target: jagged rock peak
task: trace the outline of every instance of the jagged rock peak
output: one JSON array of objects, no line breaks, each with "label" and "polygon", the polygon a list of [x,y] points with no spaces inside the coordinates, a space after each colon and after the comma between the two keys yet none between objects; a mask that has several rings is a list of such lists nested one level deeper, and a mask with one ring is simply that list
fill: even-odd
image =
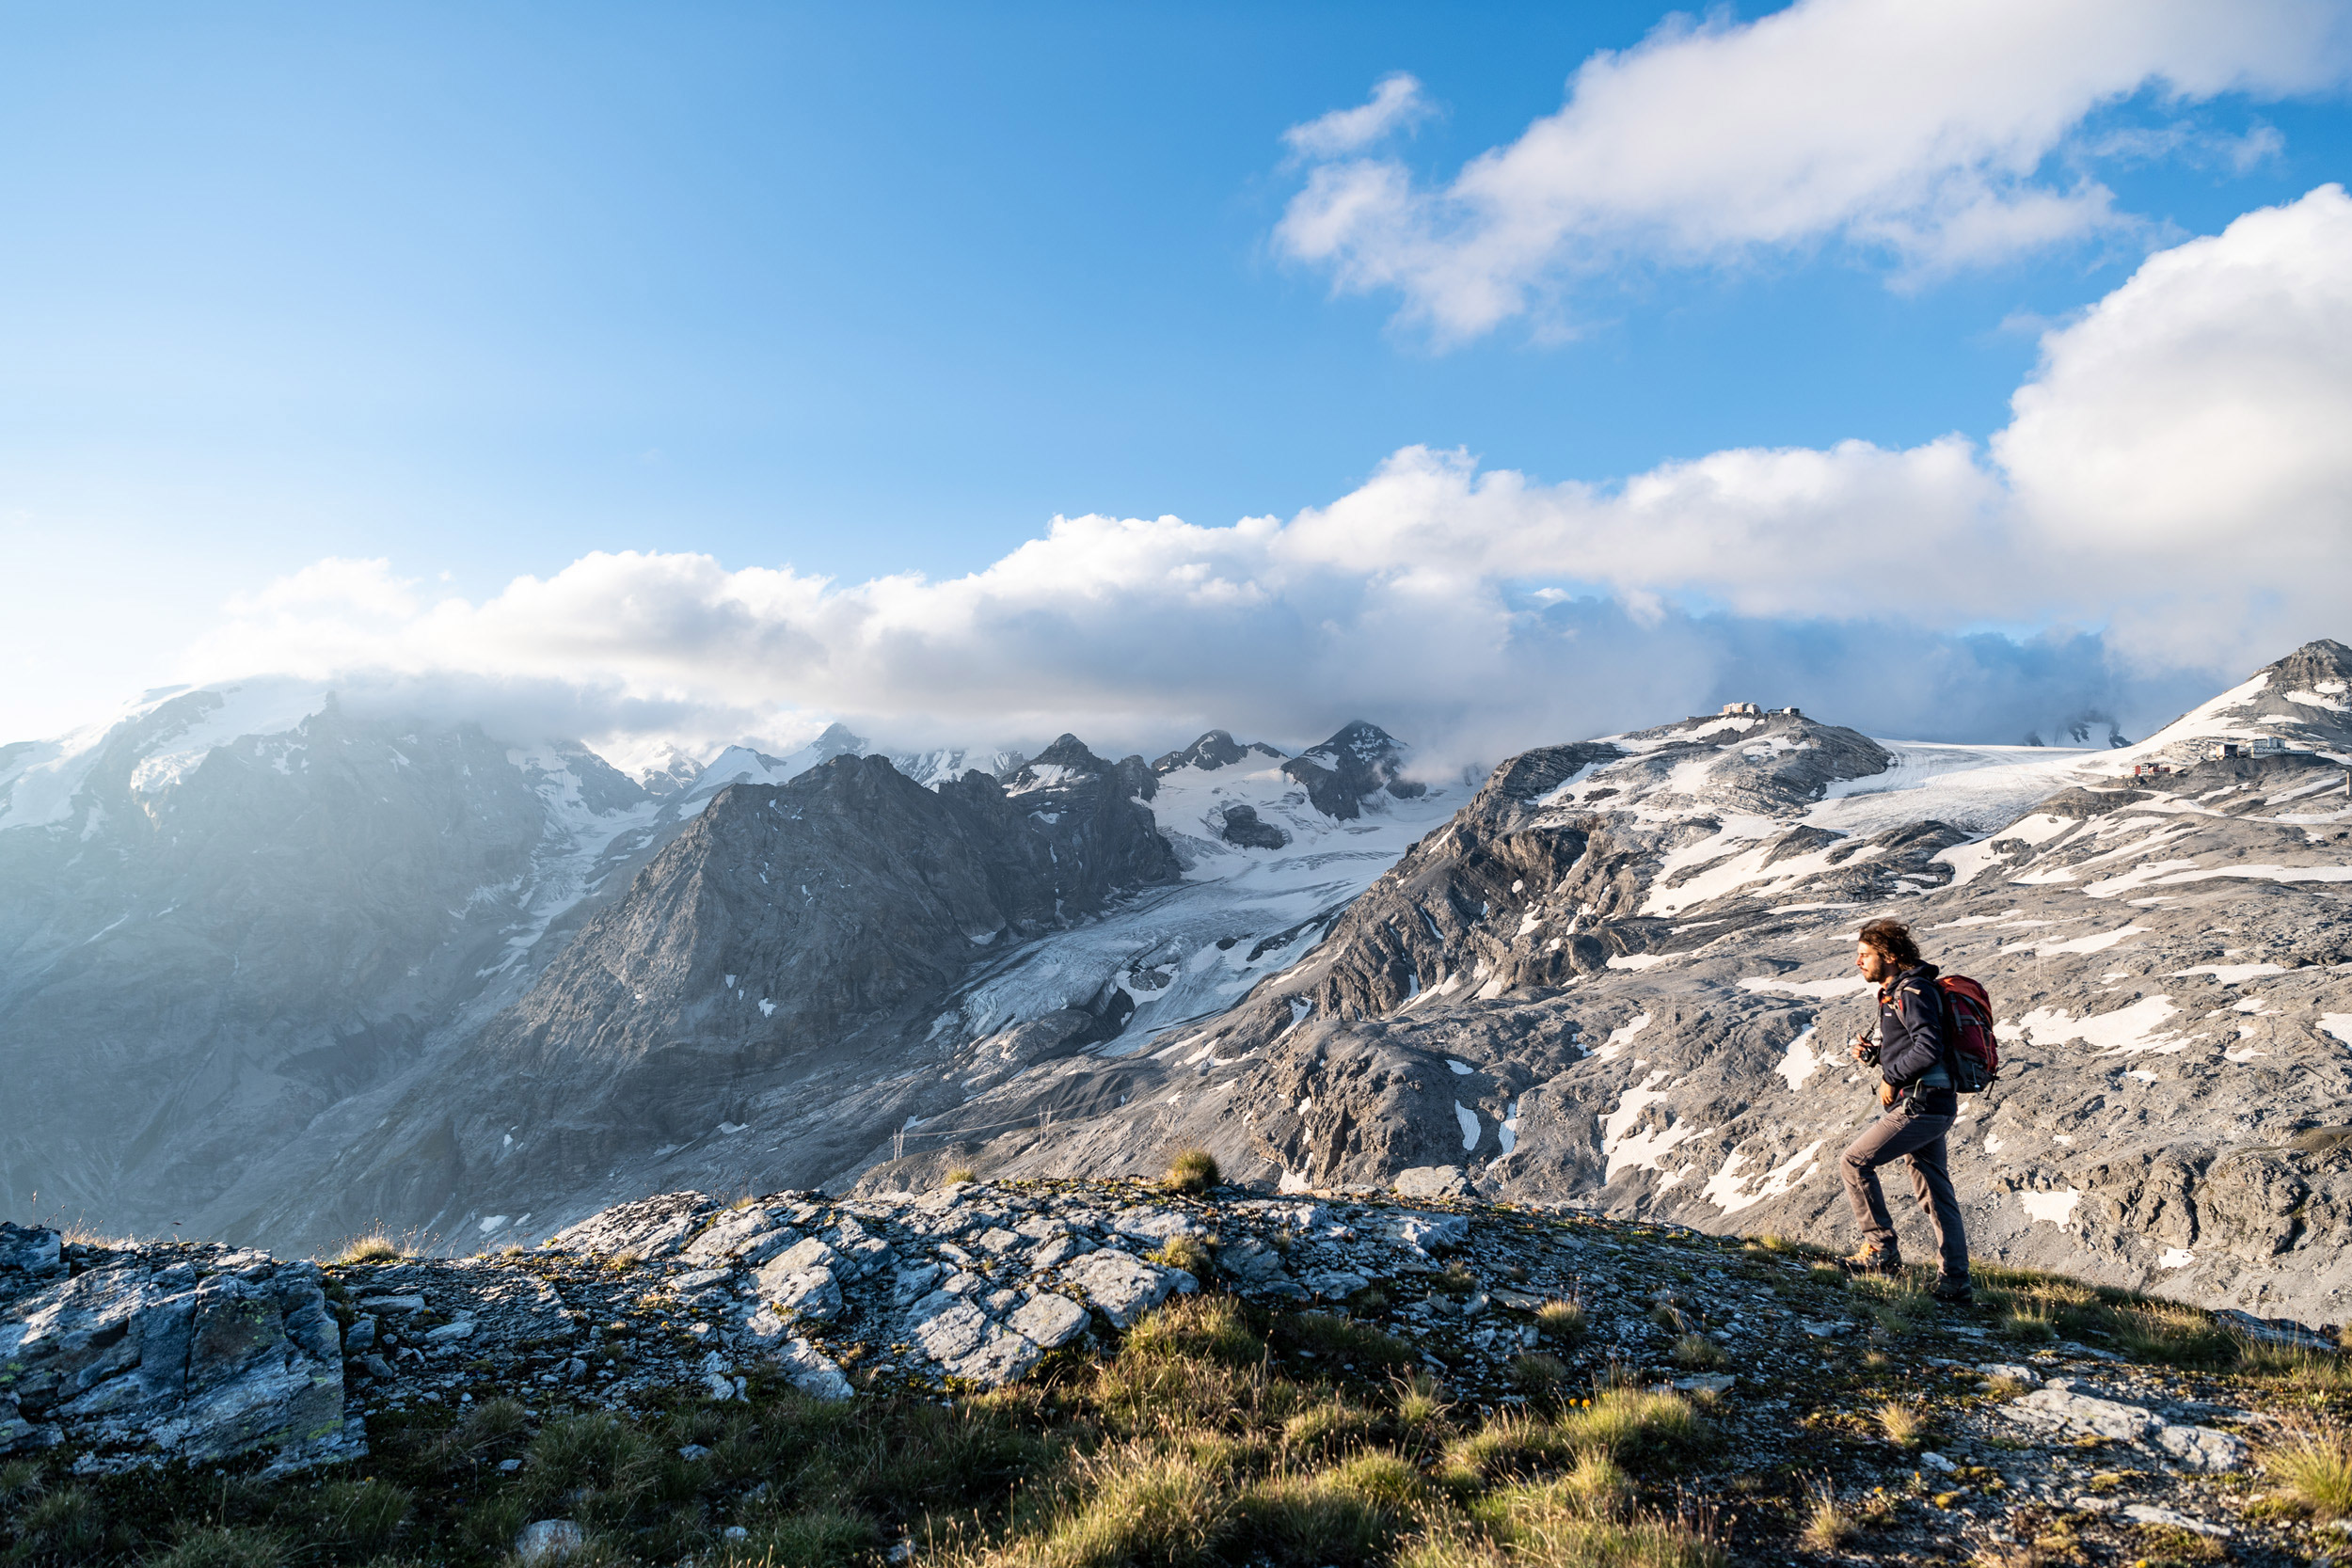
[{"label": "jagged rock peak", "polygon": [[1122,795],[1150,800],[1156,792],[1156,778],[1138,753],[1113,763],[1092,752],[1075,735],[1065,733],[1033,758],[1022,762],[1000,778],[1009,795],[1077,785],[1091,778],[1109,777],[1116,781]]},{"label": "jagged rock peak", "polygon": [[2181,768],[2205,761],[2226,744],[2248,746],[2256,753],[2267,751],[2312,753],[2338,759],[2352,750],[2352,647],[2324,638],[2308,643],[2256,672],[2242,684],[2213,698],[2165,727],[2140,746],[2118,757]]},{"label": "jagged rock peak", "polygon": [[1186,748],[1166,753],[1152,763],[1152,770],[1158,775],[1164,775],[1187,767],[1208,771],[1240,763],[1253,756],[1260,756],[1278,763],[1286,759],[1283,752],[1262,742],[1252,742],[1246,745],[1236,742],[1231,733],[1221,729],[1213,729],[1203,734]]},{"label": "jagged rock peak", "polygon": [[649,797],[665,798],[689,788],[702,772],[703,765],[682,749],[674,746],[667,748],[654,760],[639,768],[633,776]]},{"label": "jagged rock peak", "polygon": [[814,741],[810,742],[802,754],[818,761],[828,760],[834,756],[847,754],[861,754],[867,749],[868,741],[836,721],[828,725]]},{"label": "jagged rock peak", "polygon": [[1023,761],[1003,781],[1009,790],[1013,792],[1062,783],[1076,776],[1104,774],[1112,771],[1112,764],[1092,752],[1076,736],[1065,732],[1034,757]]},{"label": "jagged rock peak", "polygon": [[2323,681],[2352,682],[2352,648],[2330,639],[2319,639],[2303,645],[2268,667],[2279,684],[2289,689],[2318,687]]},{"label": "jagged rock peak", "polygon": [[2292,654],[2265,669],[2271,685],[2281,691],[2308,691],[2343,700],[2347,684],[2352,684],[2352,650],[2330,637],[2321,637],[2315,641],[2307,641]]},{"label": "jagged rock peak", "polygon": [[1281,771],[1305,787],[1314,807],[1328,816],[1349,820],[1359,816],[1361,800],[1380,791],[1400,799],[1414,799],[1426,793],[1426,786],[1401,778],[1408,749],[1376,725],[1358,719],[1344,725],[1329,738],[1283,764]]}]

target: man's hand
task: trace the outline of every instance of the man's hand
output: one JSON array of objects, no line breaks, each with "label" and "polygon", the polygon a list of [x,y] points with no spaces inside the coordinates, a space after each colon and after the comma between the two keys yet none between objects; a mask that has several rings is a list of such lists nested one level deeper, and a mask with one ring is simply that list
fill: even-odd
[{"label": "man's hand", "polygon": [[1868,1035],[1857,1033],[1851,1043],[1852,1056],[1857,1063],[1867,1061],[1873,1048]]},{"label": "man's hand", "polygon": [[1878,1088],[1878,1098],[1883,1108],[1891,1108],[1897,1097],[1898,1091],[1894,1085],[1882,1081]]}]

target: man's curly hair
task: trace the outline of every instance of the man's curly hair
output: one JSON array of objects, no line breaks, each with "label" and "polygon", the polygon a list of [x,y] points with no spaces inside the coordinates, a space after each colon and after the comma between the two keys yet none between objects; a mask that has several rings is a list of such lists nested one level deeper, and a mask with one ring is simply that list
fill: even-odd
[{"label": "man's curly hair", "polygon": [[1919,965],[1923,959],[1907,926],[1894,919],[1882,919],[1866,924],[1858,933],[1858,942],[1873,948],[1897,966],[1906,968]]}]

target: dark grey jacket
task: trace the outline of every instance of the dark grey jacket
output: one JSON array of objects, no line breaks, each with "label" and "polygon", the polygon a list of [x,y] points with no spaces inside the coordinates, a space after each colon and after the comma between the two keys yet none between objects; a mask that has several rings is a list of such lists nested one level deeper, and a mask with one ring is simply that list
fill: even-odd
[{"label": "dark grey jacket", "polygon": [[1905,1093],[1911,1112],[1923,1115],[1954,1115],[1958,1104],[1944,1060],[1946,1029],[1942,995],[1936,984],[1941,970],[1930,962],[1899,972],[1881,985],[1878,1063],[1883,1082]]}]

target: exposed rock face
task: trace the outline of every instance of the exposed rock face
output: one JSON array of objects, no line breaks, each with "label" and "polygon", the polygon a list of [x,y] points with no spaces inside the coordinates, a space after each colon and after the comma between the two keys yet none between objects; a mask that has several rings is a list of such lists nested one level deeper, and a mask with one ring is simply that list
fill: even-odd
[{"label": "exposed rock face", "polygon": [[1204,772],[1246,763],[1269,761],[1279,764],[1286,760],[1284,752],[1259,742],[1240,744],[1225,730],[1210,730],[1186,748],[1163,754],[1151,765],[1154,774],[1165,774],[1189,768]]},{"label": "exposed rock face", "polygon": [[1221,808],[1221,837],[1229,844],[1249,848],[1280,849],[1290,842],[1289,835],[1280,829],[1261,819],[1255,807],[1245,803],[1232,803]]},{"label": "exposed rock face", "polygon": [[1359,816],[1363,798],[1382,791],[1397,799],[1414,799],[1426,792],[1426,785],[1402,778],[1406,752],[1393,737],[1369,722],[1355,720],[1327,739],[1282,764],[1281,771],[1305,788],[1316,809],[1337,819],[1352,819]]},{"label": "exposed rock face", "polygon": [[[1420,828],[1387,793],[1341,825],[1276,770],[1282,753],[1215,732],[1156,771],[1135,757],[1112,764],[1066,736],[1034,758],[946,751],[869,758],[865,739],[838,727],[786,758],[733,748],[698,772],[674,754],[639,785],[576,746],[513,749],[465,727],[345,713],[321,691],[257,686],[172,698],[87,747],[16,744],[0,756],[0,1064],[32,1113],[0,1127],[0,1189],[127,1227],[326,1246],[379,1218],[463,1245],[470,1237],[558,1224],[628,1191],[695,1181],[811,1180],[863,1161],[877,1130],[950,1108],[978,1086],[1175,1017],[1223,1006],[1301,951]],[[788,884],[773,834],[706,840],[703,852],[653,861],[732,785],[796,784],[834,761],[907,776],[893,797],[946,838],[939,865],[882,867],[847,816]],[[636,912],[580,950],[560,987],[484,1032],[641,875]],[[615,1136],[660,1168],[606,1160]],[[644,1115],[613,1107],[646,1085]],[[516,1076],[485,1084],[485,1059]]]},{"label": "exposed rock face", "polygon": [[[1148,1057],[1056,1063],[1044,1076],[993,1089],[963,1111],[973,1124],[1006,1121],[1050,1096],[1060,1106],[1050,1141],[1023,1134],[961,1156],[985,1173],[1149,1170],[1178,1146],[1206,1144],[1232,1174],[1324,1190],[1359,1182],[1573,1202],[1708,1227],[1850,1240],[1836,1157],[1877,1110],[1843,1044],[1872,1014],[1851,965],[1852,931],[1880,914],[1911,922],[1932,959],[1988,985],[2006,1042],[2002,1081],[1970,1102],[1954,1136],[1953,1163],[1977,1254],[2259,1312],[2336,1321],[2352,1280],[2344,1227],[2352,1218],[2352,912],[2343,887],[2352,880],[2352,652],[2326,642],[2303,649],[2135,748],[2075,753],[1879,743],[1784,712],[1714,718],[1518,756],[1344,912],[1321,944],[1228,1014],[1162,1037]],[[2215,761],[2211,750],[2264,736],[2288,749]],[[1898,1209],[1915,1255],[1930,1255],[1896,1172]]]},{"label": "exposed rock face", "polygon": [[[1130,787],[1151,777],[1139,763],[1108,765],[1068,736],[1019,771],[1009,790],[978,771],[933,790],[914,784],[882,757],[839,755],[780,786],[733,784],[667,846],[621,898],[594,917],[522,1001],[497,1017],[448,1070],[420,1083],[347,1152],[336,1198],[346,1227],[383,1212],[446,1216],[452,1203],[498,1213],[499,1227],[594,1196],[651,1187],[660,1161],[692,1145],[738,1180],[750,1163],[810,1183],[867,1148],[931,1092],[908,1070],[937,1058],[926,1040],[942,1007],[979,960],[1100,911],[1117,895],[1176,879],[1176,861]],[[1057,1034],[1073,1051],[1100,1028],[1092,1015]],[[857,1087],[895,1077],[895,1088],[860,1094]],[[1016,1057],[1040,1042],[1004,1044]],[[756,1126],[755,1146],[733,1140]]]},{"label": "exposed rock face", "polygon": [[4,1225],[0,1234],[0,1453],[70,1443],[99,1469],[165,1458],[205,1464],[261,1449],[279,1469],[365,1453],[364,1435],[344,1423],[342,1337],[325,1300],[317,1266],[221,1248],[160,1246],[119,1255],[83,1245],[61,1249],[56,1231]]},{"label": "exposed rock face", "polygon": [[[786,1191],[728,1207],[694,1192],[667,1193],[593,1215],[533,1250],[463,1260],[405,1259],[327,1265],[323,1301],[316,1268],[164,1247],[73,1256],[76,1279],[40,1286],[40,1300],[121,1295],[206,1256],[207,1284],[239,1307],[233,1333],[210,1328],[201,1305],[175,1340],[151,1316],[93,1361],[89,1338],[44,1347],[31,1381],[46,1388],[77,1375],[122,1411],[167,1339],[193,1361],[252,1368],[273,1294],[233,1289],[260,1276],[299,1284],[285,1332],[309,1348],[271,1355],[340,1370],[352,1417],[341,1449],[279,1447],[279,1465],[360,1452],[365,1418],[518,1392],[541,1413],[745,1400],[750,1379],[779,1379],[819,1400],[997,1387],[1028,1376],[1055,1350],[1108,1352],[1155,1307],[1205,1287],[1234,1291],[1269,1314],[1342,1310],[1379,1334],[1359,1340],[1359,1376],[1414,1364],[1481,1403],[1511,1389],[1515,1357],[1538,1344],[1584,1367],[1615,1366],[1717,1397],[1717,1419],[1766,1425],[1816,1378],[1824,1343],[1856,1336],[1872,1298],[1821,1284],[1804,1259],[1728,1246],[1687,1231],[1451,1199],[1417,1206],[1375,1194],[1328,1197],[1174,1196],[1142,1184],[1073,1182],[875,1193],[847,1200]],[[2023,1397],[1953,1413],[1937,1438],[1947,1453],[1983,1447],[2014,1465],[2095,1437],[2142,1458],[2151,1478],[2230,1472],[2246,1463],[2245,1411],[2187,1399],[2106,1352],[2061,1342],[2009,1362],[1971,1364],[1986,1331],[1963,1308],[1881,1341],[1915,1381],[2003,1376]],[[17,1445],[64,1443],[83,1468],[230,1454],[284,1441],[270,1420],[190,1425],[176,1445],[134,1453],[99,1421],[10,1430]],[[1693,1332],[1722,1348],[1732,1370],[1693,1376],[1666,1363],[1671,1343]],[[1583,1309],[1578,1331],[1546,1326],[1538,1308],[1569,1296]],[[1209,1277],[1169,1265],[1160,1249],[1182,1239]],[[2257,1332],[2332,1345],[2300,1325],[2252,1323]],[[150,1435],[203,1404],[197,1397],[145,1427]]]},{"label": "exposed rock face", "polygon": [[245,1212],[234,1186],[332,1107],[394,1079],[423,1057],[433,1035],[513,999],[568,933],[583,901],[674,820],[638,785],[579,746],[510,747],[472,726],[344,709],[319,691],[252,683],[166,699],[93,739],[10,747],[0,768],[0,1071],[9,1113],[0,1123],[0,1203],[103,1217],[112,1227],[208,1232]]}]

